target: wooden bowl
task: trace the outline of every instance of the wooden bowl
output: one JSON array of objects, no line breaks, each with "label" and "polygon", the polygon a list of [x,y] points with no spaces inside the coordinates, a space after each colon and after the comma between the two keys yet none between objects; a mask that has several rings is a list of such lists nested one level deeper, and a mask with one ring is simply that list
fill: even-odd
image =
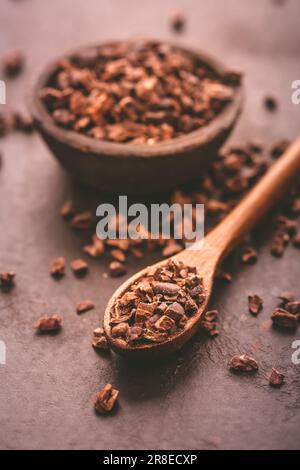
[{"label": "wooden bowl", "polygon": [[[205,126],[188,134],[163,142],[152,145],[138,145],[127,143],[116,143],[98,140],[71,130],[64,129],[56,125],[39,96],[39,91],[48,84],[50,79],[56,71],[58,61],[56,60],[49,64],[39,76],[31,90],[29,98],[29,107],[37,128],[43,138],[55,156],[76,181],[104,191],[120,193],[141,193],[161,191],[185,183],[201,174],[202,170],[211,160],[229,136],[241,112],[243,101],[243,84],[234,87],[234,99],[212,121]],[[193,53],[220,75],[226,74],[227,68],[214,59],[201,52],[193,51],[180,47],[180,49]],[[64,56],[69,57],[100,46],[94,45],[74,50]]]}]

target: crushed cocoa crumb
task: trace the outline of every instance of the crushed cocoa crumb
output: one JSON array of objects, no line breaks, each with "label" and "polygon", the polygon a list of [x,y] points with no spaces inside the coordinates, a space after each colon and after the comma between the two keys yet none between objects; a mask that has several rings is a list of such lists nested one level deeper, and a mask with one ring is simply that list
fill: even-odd
[{"label": "crushed cocoa crumb", "polygon": [[279,387],[283,385],[284,383],[285,378],[284,374],[280,373],[279,371],[274,368],[272,368],[271,374],[269,380],[269,384],[274,387]]},{"label": "crushed cocoa crumb", "polygon": [[81,314],[93,309],[94,309],[95,305],[94,304],[91,300],[86,300],[79,302],[76,306],[76,310],[78,314]]},{"label": "crushed cocoa crumb", "polygon": [[55,314],[51,316],[43,316],[39,319],[35,325],[35,328],[41,333],[53,332],[57,331],[61,328],[62,324],[62,319],[60,315],[56,314]]},{"label": "crushed cocoa crumb", "polygon": [[258,364],[256,360],[252,357],[246,354],[242,355],[236,355],[232,357],[229,363],[229,366],[231,370],[238,372],[243,372],[252,373],[257,371],[258,369]]},{"label": "crushed cocoa crumb", "polygon": [[81,277],[87,274],[88,270],[88,266],[87,262],[79,258],[74,260],[71,263],[71,268],[74,274],[78,276],[79,277]]},{"label": "crushed cocoa crumb", "polygon": [[95,409],[98,413],[104,414],[102,413],[107,413],[111,411],[115,405],[118,398],[119,392],[118,390],[113,388],[111,384],[107,384],[100,392],[99,391],[95,397],[94,403]]},{"label": "crushed cocoa crumb", "polygon": [[64,257],[57,257],[59,258],[55,258],[50,264],[49,270],[51,275],[56,278],[60,278],[60,277],[64,276],[65,272],[65,261]]},{"label": "crushed cocoa crumb", "polygon": [[263,302],[261,298],[256,294],[252,294],[248,296],[248,304],[249,312],[253,314],[255,316],[257,316],[262,309],[263,307]]},{"label": "crushed cocoa crumb", "polygon": [[16,273],[12,271],[9,271],[5,272],[1,272],[0,275],[0,287],[3,291],[7,291],[11,289],[14,285],[14,281],[16,274]]}]

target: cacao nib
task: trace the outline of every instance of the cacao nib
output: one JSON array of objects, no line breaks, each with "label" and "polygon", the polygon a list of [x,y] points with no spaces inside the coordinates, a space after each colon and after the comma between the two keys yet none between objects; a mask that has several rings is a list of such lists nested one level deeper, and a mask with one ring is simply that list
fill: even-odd
[{"label": "cacao nib", "polygon": [[113,388],[111,384],[107,384],[101,391],[96,394],[94,402],[95,410],[99,413],[104,414],[112,411],[112,410],[115,405],[119,395],[119,391],[118,390]]},{"label": "cacao nib", "polygon": [[51,275],[56,278],[60,278],[60,277],[64,276],[65,272],[65,260],[63,257],[59,257],[55,259],[50,263],[50,267],[49,270]]},{"label": "cacao nib", "polygon": [[108,350],[109,348],[109,344],[105,335],[104,332],[103,328],[99,327],[94,330],[93,335],[92,345],[95,349],[102,350]]},{"label": "cacao nib", "polygon": [[94,304],[91,300],[85,300],[81,302],[79,302],[76,306],[76,310],[78,314],[81,314],[93,309],[94,309],[95,305]]},{"label": "cacao nib", "polygon": [[253,294],[248,296],[248,304],[249,312],[253,314],[255,316],[257,316],[261,310],[263,306],[263,302],[261,298],[256,294]]},{"label": "cacao nib", "polygon": [[12,50],[8,52],[7,52],[3,59],[3,66],[4,72],[7,76],[11,77],[15,77],[16,76],[22,71],[24,64],[24,55],[22,51],[18,50]]},{"label": "cacao nib", "polygon": [[272,368],[271,374],[269,380],[269,384],[274,387],[279,387],[283,385],[284,383],[285,376],[277,370],[274,368]]},{"label": "cacao nib", "polygon": [[65,219],[71,219],[75,214],[75,208],[73,203],[71,200],[67,200],[63,205],[60,212],[61,216]]},{"label": "cacao nib", "polygon": [[242,355],[236,355],[232,357],[229,363],[229,366],[231,370],[238,372],[245,372],[249,373],[256,372],[258,369],[258,364],[256,360],[252,357],[246,354]]},{"label": "cacao nib", "polygon": [[42,333],[53,332],[58,331],[61,327],[62,323],[62,319],[60,315],[55,314],[51,316],[44,316],[39,319],[36,324],[35,327],[38,331]]},{"label": "cacao nib", "polygon": [[273,313],[271,317],[273,323],[279,327],[285,328],[288,329],[296,329],[298,320],[296,315],[291,313],[286,310],[281,308],[277,308]]},{"label": "cacao nib", "polygon": [[4,291],[9,291],[14,285],[14,280],[16,275],[15,272],[11,271],[7,271],[9,272],[0,272],[0,288]]},{"label": "cacao nib", "polygon": [[121,263],[118,261],[112,261],[109,266],[110,275],[113,277],[118,277],[123,275],[126,274],[127,270],[123,263]]},{"label": "cacao nib", "polygon": [[79,258],[80,259],[76,259],[71,262],[71,268],[75,275],[76,275],[79,277],[81,277],[87,274],[88,270],[88,264],[83,260]]}]

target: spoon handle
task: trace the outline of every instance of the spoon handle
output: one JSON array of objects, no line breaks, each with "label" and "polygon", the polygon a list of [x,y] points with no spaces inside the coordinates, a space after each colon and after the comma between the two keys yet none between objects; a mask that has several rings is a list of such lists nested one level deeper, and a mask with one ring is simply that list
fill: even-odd
[{"label": "spoon handle", "polygon": [[269,170],[254,187],[218,226],[208,234],[204,241],[204,245],[211,247],[215,247],[214,251],[217,258],[222,258],[239,242],[246,236],[249,232],[266,214],[280,199],[284,192],[288,189],[295,177],[300,175],[300,138],[298,138],[272,166]]}]

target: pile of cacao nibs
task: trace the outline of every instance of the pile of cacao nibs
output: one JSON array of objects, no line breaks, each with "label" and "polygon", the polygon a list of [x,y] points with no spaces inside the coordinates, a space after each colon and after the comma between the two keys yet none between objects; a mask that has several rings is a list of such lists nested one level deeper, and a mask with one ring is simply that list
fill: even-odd
[{"label": "pile of cacao nibs", "polygon": [[189,318],[196,314],[200,306],[205,302],[206,294],[202,280],[197,273],[197,269],[181,263],[170,260],[164,265],[156,268],[131,286],[129,290],[118,299],[112,309],[110,323],[112,336],[123,342],[125,345],[136,346],[147,343],[162,343],[184,329]]},{"label": "pile of cacao nibs", "polygon": [[73,56],[58,63],[57,71],[45,88],[40,90],[40,98],[45,104],[55,123],[61,127],[83,133],[96,139],[114,142],[141,144],[153,144],[171,139],[198,129],[210,122],[232,101],[235,93],[234,87],[241,82],[241,74],[232,71],[223,76],[219,76],[205,64],[194,54],[162,42],[152,41],[128,41],[104,45]]}]

